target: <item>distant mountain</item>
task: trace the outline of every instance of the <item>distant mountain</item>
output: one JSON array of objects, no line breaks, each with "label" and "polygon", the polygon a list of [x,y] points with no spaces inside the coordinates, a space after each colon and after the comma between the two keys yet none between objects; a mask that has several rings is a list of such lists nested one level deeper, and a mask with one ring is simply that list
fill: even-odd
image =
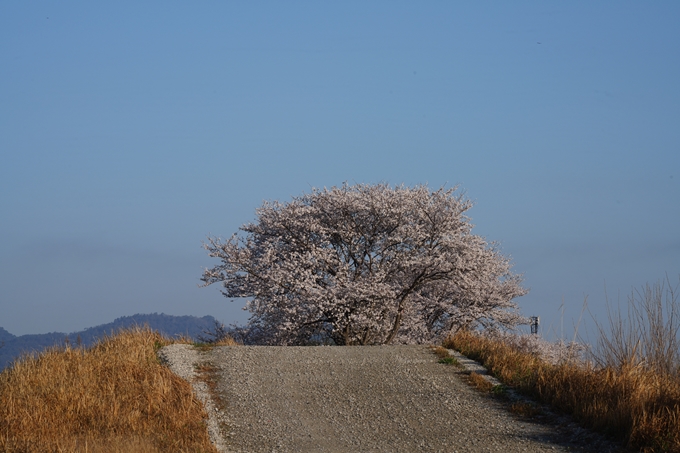
[{"label": "distant mountain", "polygon": [[0,328],[0,344],[3,342],[16,338],[16,336],[10,333],[1,327]]},{"label": "distant mountain", "polygon": [[138,314],[118,318],[112,322],[69,334],[57,332],[42,334],[15,336],[0,327],[0,345],[4,342],[4,346],[0,347],[0,371],[8,365],[17,357],[24,353],[40,352],[47,347],[64,344],[68,340],[72,344],[80,343],[88,347],[104,336],[113,334],[123,328],[148,325],[152,329],[170,337],[185,336],[195,340],[204,330],[213,328],[216,320],[211,316],[198,317],[192,316],[175,316],[155,313],[153,314]]},{"label": "distant mountain", "polygon": [[79,336],[83,344],[89,345],[105,335],[110,335],[123,328],[148,325],[152,329],[171,337],[185,336],[195,339],[206,329],[214,328],[215,318],[211,316],[205,316],[200,318],[193,316],[175,316],[155,313],[153,314],[138,314],[131,316],[127,316],[118,318],[111,323],[101,325],[89,328],[79,332],[75,332],[68,335],[70,343],[76,343]]},{"label": "distant mountain", "polygon": [[42,351],[44,348],[64,343],[65,333],[52,333],[33,335],[25,335],[14,337],[13,339],[4,341],[4,345],[0,349],[0,371],[10,364],[13,359],[25,352],[28,353]]}]

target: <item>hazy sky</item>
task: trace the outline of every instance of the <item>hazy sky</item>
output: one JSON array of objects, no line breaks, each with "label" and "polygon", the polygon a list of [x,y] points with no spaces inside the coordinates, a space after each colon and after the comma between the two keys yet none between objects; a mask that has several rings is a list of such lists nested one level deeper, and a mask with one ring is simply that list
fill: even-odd
[{"label": "hazy sky", "polygon": [[31,2],[0,2],[0,325],[15,334],[73,331],[137,313],[212,315],[225,322],[244,321],[248,315],[219,294],[219,287],[197,288],[203,268],[216,264],[200,247],[207,234],[228,236],[251,219],[262,200],[287,200],[317,187],[354,183],[427,184],[434,188],[459,185],[476,204],[470,213],[477,233],[499,243],[532,291],[517,301],[526,315],[541,315],[544,327],[559,330],[561,301],[565,301],[564,328],[576,321],[586,294],[593,314],[602,315],[606,287],[611,299],[668,275],[677,283],[680,264],[680,2],[634,2],[414,2]]}]

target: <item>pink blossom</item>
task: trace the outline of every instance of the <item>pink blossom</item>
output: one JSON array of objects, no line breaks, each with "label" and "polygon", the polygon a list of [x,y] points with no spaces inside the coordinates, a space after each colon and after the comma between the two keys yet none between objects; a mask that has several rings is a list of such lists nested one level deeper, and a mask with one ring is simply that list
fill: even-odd
[{"label": "pink blossom", "polygon": [[463,327],[490,326],[512,327],[525,321],[513,300],[527,292],[521,285],[522,276],[510,273],[511,263],[494,246],[471,232],[473,226],[465,214],[473,205],[454,188],[430,191],[427,186],[351,185],[345,184],[340,187],[315,189],[286,203],[266,202],[256,211],[258,221],[241,226],[242,235],[235,234],[227,240],[209,237],[205,247],[211,257],[218,258],[222,263],[204,271],[202,280],[206,286],[218,282],[222,284],[224,296],[251,298],[246,307],[252,314],[249,326],[260,335],[260,342],[271,344],[307,344],[314,341],[348,345],[433,342]]}]

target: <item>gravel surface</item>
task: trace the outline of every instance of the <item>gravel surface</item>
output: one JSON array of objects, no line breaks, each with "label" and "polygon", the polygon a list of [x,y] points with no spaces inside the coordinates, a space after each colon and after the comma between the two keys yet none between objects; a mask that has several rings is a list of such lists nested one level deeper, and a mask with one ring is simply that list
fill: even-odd
[{"label": "gravel surface", "polygon": [[176,345],[163,349],[161,353],[167,363],[187,361],[208,363],[216,368],[218,406],[226,409],[219,412],[214,404],[208,409],[214,425],[219,425],[224,438],[216,442],[221,452],[247,452],[515,452],[606,451],[612,448],[605,442],[556,416],[542,421],[524,419],[509,413],[508,402],[480,393],[465,382],[464,371],[440,363],[426,346],[331,347],[217,347],[207,352],[182,352],[192,347]]},{"label": "gravel surface", "polygon": [[209,416],[207,429],[211,441],[220,452],[229,452],[222,427],[225,422],[221,419],[222,415],[217,407],[210,394],[208,386],[205,381],[199,379],[195,370],[195,366],[203,362],[203,358],[201,354],[197,349],[190,345],[182,344],[171,344],[159,350],[158,355],[159,359],[169,367],[171,371],[192,384],[194,392],[198,398],[203,404]]}]

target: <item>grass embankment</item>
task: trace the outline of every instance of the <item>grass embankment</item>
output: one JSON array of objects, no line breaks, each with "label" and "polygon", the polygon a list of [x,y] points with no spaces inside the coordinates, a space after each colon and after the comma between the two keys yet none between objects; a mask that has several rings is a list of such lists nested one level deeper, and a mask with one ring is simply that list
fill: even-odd
[{"label": "grass embankment", "polygon": [[576,358],[566,349],[567,354],[557,359],[546,360],[550,355],[510,337],[481,335],[469,332],[459,332],[444,344],[482,363],[502,382],[572,415],[584,425],[606,433],[627,445],[645,452],[680,452],[680,302],[678,298],[680,285],[674,286],[667,280],[631,292],[625,312],[620,309],[611,310],[608,303],[609,325],[604,327],[598,322],[599,338],[586,359]]},{"label": "grass embankment", "polygon": [[103,453],[124,452],[128,453],[173,452],[216,452],[209,439],[206,428],[207,416],[202,406],[194,397],[190,384],[173,374],[169,369],[158,362],[155,350],[171,341],[147,328],[122,331],[87,349],[75,347],[53,348],[35,356],[23,357],[0,374],[0,452],[82,452]]},{"label": "grass embankment", "polygon": [[680,379],[678,375],[660,373],[644,361],[625,360],[617,365],[597,366],[590,362],[567,361],[554,365],[542,360],[538,355],[525,353],[510,345],[470,332],[459,332],[445,343],[445,347],[455,349],[467,356],[482,363],[495,376],[504,383],[549,404],[563,412],[571,414],[584,425],[610,435],[623,443],[646,452],[680,452]]}]

